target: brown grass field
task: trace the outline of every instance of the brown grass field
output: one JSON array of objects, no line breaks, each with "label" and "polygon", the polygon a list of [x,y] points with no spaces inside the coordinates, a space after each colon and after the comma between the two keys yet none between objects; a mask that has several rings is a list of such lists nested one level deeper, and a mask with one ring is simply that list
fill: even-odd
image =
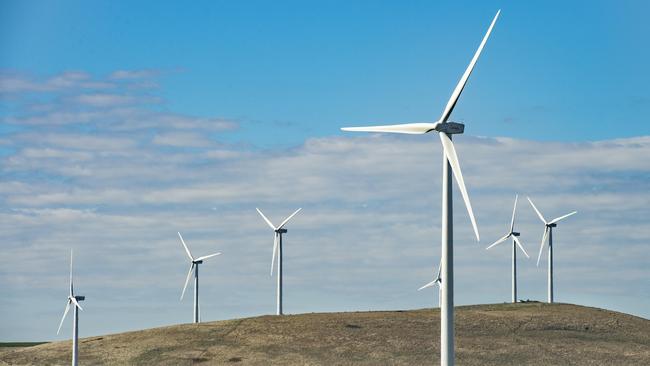
[{"label": "brown grass field", "polygon": [[[263,316],[198,324],[185,324],[110,335],[80,339],[80,365],[395,365],[439,365],[439,310],[424,309],[408,311],[321,313],[279,316]],[[461,365],[650,365],[650,320],[606,310],[566,304],[521,303],[456,307],[456,364]],[[70,340],[22,348],[0,348],[0,365],[70,365]]]}]

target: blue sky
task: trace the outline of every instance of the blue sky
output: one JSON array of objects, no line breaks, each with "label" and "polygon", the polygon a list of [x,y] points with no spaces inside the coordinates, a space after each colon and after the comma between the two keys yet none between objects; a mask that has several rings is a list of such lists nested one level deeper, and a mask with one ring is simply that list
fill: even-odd
[{"label": "blue sky", "polygon": [[644,1],[608,2],[453,2],[420,1],[410,2],[267,2],[263,1],[172,3],[150,2],[13,2],[3,2],[0,68],[45,76],[78,69],[96,75],[105,75],[117,69],[155,69],[163,73],[161,95],[165,100],[164,108],[199,116],[217,115],[242,122],[241,132],[228,137],[234,140],[260,145],[301,143],[306,137],[334,135],[341,123],[384,123],[436,119],[495,10],[503,7],[503,15],[459,107],[454,117],[468,122],[468,132],[475,135],[520,137],[541,140],[594,140],[648,134],[649,126],[642,121],[650,112],[650,102],[647,95],[648,73],[642,72],[650,60],[650,54],[645,44],[650,28],[644,17],[650,8]]},{"label": "blue sky", "polygon": [[[56,2],[5,1],[0,4],[0,227],[4,240],[0,262],[0,293],[13,295],[0,297],[0,340],[68,339],[69,334],[54,335],[65,301],[69,248],[75,248],[78,290],[88,297],[82,325],[82,337],[191,321],[191,303],[178,301],[187,268],[176,230],[197,253],[224,252],[202,268],[202,312],[206,321],[272,313],[274,309],[274,281],[268,275],[273,238],[254,208],[261,207],[275,222],[301,206],[286,238],[286,312],[427,308],[438,302],[434,295],[414,291],[430,279],[439,258],[439,147],[435,136],[391,136],[342,133],[340,126],[435,121],[498,8],[503,12],[451,119],[466,123],[465,135],[455,139],[483,241],[477,247],[461,202],[456,196],[456,302],[461,305],[509,300],[509,260],[507,248],[483,249],[505,232],[515,192],[520,194],[520,229],[526,249],[536,257],[543,228],[523,197],[530,194],[546,217],[579,210],[556,230],[556,299],[650,317],[648,256],[650,191],[650,117],[648,26],[646,2],[360,2],[195,2],[191,5],[150,2]],[[520,297],[540,300],[545,297],[545,270],[521,259]]]}]

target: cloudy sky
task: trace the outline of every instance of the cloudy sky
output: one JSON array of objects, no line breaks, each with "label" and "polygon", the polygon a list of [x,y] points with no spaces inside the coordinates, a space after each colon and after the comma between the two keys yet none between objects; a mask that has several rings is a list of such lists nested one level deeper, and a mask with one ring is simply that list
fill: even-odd
[{"label": "cloudy sky", "polygon": [[191,321],[191,298],[178,301],[188,264],[175,232],[180,231],[195,255],[224,252],[201,266],[203,321],[274,313],[275,281],[269,275],[273,235],[254,209],[258,206],[276,223],[301,206],[285,237],[285,309],[286,313],[423,308],[437,303],[436,291],[414,291],[432,278],[440,257],[440,148],[437,136],[397,136],[342,133],[343,125],[435,121],[498,7],[503,14],[451,119],[466,123],[465,135],[454,138],[482,237],[477,245],[460,196],[455,197],[456,304],[499,303],[510,299],[510,251],[506,244],[486,252],[485,247],[507,232],[514,195],[520,193],[517,228],[532,259],[520,258],[520,299],[545,299],[546,261],[535,267],[543,227],[524,197],[529,195],[548,219],[576,210],[580,213],[562,222],[555,233],[556,300],[616,310],[650,318],[649,246],[650,236],[650,104],[647,42],[650,27],[644,16],[650,9],[644,2],[528,3],[493,2],[446,4],[430,1],[377,4],[373,2],[201,2],[190,6],[121,2],[110,3],[5,1],[0,6],[0,230],[0,341],[67,339],[70,332],[55,333],[66,302],[70,248],[75,250],[75,288],[87,298],[81,318],[82,337]]}]

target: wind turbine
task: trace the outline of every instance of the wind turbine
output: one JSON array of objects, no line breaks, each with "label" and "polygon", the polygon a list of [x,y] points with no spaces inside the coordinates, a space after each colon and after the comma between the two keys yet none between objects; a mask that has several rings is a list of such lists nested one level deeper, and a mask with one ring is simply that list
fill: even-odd
[{"label": "wind turbine", "polygon": [[442,280],[441,275],[441,271],[442,259],[441,262],[439,266],[436,278],[432,281],[419,288],[418,291],[420,291],[426,288],[431,287],[435,285],[438,285],[439,299],[439,308],[441,305],[441,286]]},{"label": "wind turbine", "polygon": [[282,235],[288,231],[283,228],[293,216],[297,214],[302,208],[298,209],[288,217],[276,228],[269,219],[257,208],[255,208],[265,221],[274,231],[274,242],[271,267],[271,275],[272,277],[276,253],[277,251],[278,263],[277,279],[276,308],[276,315],[283,315],[282,302]]},{"label": "wind turbine", "polygon": [[194,270],[194,300],[193,323],[200,323],[199,297],[199,274],[198,270],[199,264],[202,264],[204,260],[221,254],[220,252],[196,258],[193,257],[188,247],[181,236],[180,232],[177,233],[183,246],[191,262],[191,263],[183,289],[180,299],[182,300],[193,270]]},{"label": "wind turbine", "polygon": [[553,238],[552,234],[553,228],[557,226],[557,222],[565,218],[573,215],[577,213],[577,210],[567,214],[556,218],[547,222],[541,213],[536,207],[530,198],[528,196],[527,198],[540,219],[544,224],[545,226],[537,262],[538,267],[546,240],[548,237],[548,292],[547,299],[548,303],[553,303]]},{"label": "wind turbine", "polygon": [[71,249],[70,262],[70,278],[69,295],[67,299],[67,303],[58,329],[56,334],[59,334],[64,320],[70,308],[70,304],[74,304],[73,311],[73,327],[72,350],[72,365],[75,366],[78,364],[78,309],[83,310],[78,302],[85,300],[85,296],[74,295],[73,280],[73,253]]},{"label": "wind turbine", "polygon": [[442,276],[445,280],[441,284],[442,291],[441,324],[441,365],[446,366],[454,364],[453,291],[453,221],[452,188],[451,175],[453,171],[470,218],[478,242],[479,239],[478,230],[461,171],[456,152],[451,139],[452,134],[461,134],[464,130],[464,124],[449,121],[450,116],[461,94],[500,13],[500,9],[495,16],[471,61],[453,92],[439,120],[434,123],[415,123],[379,126],[357,127],[346,127],[341,130],[348,131],[383,132],[411,134],[423,134],[433,131],[438,131],[443,148],[442,217]]},{"label": "wind turbine", "polygon": [[520,235],[520,233],[514,231],[515,215],[517,204],[518,199],[518,195],[516,195],[515,202],[513,208],[511,223],[509,232],[504,236],[486,248],[489,249],[505,241],[510,238],[512,238],[512,303],[517,303],[517,282],[516,277],[517,273],[516,266],[516,261],[517,245],[528,259],[529,257],[522,244],[518,238]]}]

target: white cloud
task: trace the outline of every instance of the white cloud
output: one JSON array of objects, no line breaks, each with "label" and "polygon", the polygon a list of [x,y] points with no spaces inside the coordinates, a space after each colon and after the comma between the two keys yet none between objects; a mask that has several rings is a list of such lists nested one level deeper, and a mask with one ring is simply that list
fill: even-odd
[{"label": "white cloud", "polygon": [[[32,322],[28,329],[41,329],[34,339],[47,333],[45,318],[56,324],[65,292],[68,249],[75,248],[78,290],[88,296],[84,327],[86,335],[126,330],[121,324],[103,319],[124,319],[132,329],[187,320],[190,307],[177,301],[186,270],[184,254],[175,234],[179,230],[195,252],[223,251],[224,255],[204,268],[203,318],[225,318],[270,312],[273,308],[273,279],[268,277],[272,234],[254,210],[259,207],[277,222],[298,207],[304,208],[287,229],[285,256],[286,308],[288,312],[429,307],[435,298],[414,290],[430,279],[439,259],[441,154],[436,135],[405,137],[370,135],[316,138],[290,149],[260,150],[221,142],[218,133],[237,126],[228,120],[152,112],[142,108],[96,108],[91,105],[83,113],[91,114],[83,128],[55,123],[43,114],[42,120],[4,138],[12,149],[0,158],[4,178],[0,182],[0,226],[4,243],[0,260],[0,290],[28,305],[10,308],[6,329],[23,329],[15,319]],[[459,136],[455,142],[484,243],[477,246],[460,197],[455,197],[456,300],[459,304],[509,300],[509,252],[504,247],[486,252],[483,247],[504,234],[515,193],[532,196],[546,217],[554,217],[576,209],[579,213],[562,223],[556,232],[557,299],[648,315],[648,276],[647,255],[650,209],[650,137],[579,143]],[[523,198],[519,207],[518,229],[531,256],[536,256],[543,227]],[[522,259],[520,266],[520,293],[523,298],[543,299],[545,291],[545,271]],[[616,293],[616,303],[602,301],[603,287]],[[66,75],[71,82],[89,81],[88,75]]]}]

